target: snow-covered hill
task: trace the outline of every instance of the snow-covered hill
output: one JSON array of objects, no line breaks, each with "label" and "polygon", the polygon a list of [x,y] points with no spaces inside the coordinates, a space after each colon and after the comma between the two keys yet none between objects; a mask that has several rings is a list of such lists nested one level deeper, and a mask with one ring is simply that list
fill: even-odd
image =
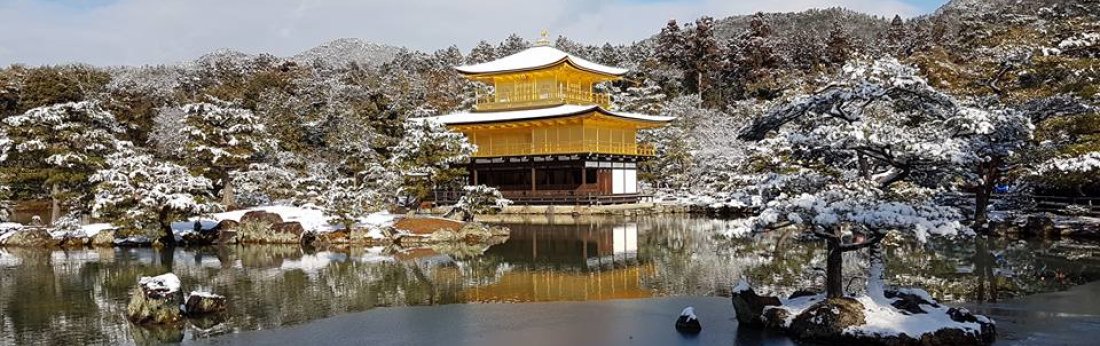
[{"label": "snow-covered hill", "polygon": [[329,65],[342,65],[352,62],[362,65],[371,66],[378,66],[392,60],[402,48],[392,46],[372,43],[355,38],[341,38],[323,44],[288,58],[290,60],[300,64],[312,63],[316,61],[321,61]]}]

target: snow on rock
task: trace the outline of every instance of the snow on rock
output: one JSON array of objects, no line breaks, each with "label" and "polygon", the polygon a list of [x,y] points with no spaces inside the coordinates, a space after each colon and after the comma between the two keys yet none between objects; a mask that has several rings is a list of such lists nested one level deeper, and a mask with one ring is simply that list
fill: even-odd
[{"label": "snow on rock", "polygon": [[681,317],[686,317],[688,321],[692,320],[696,320],[698,318],[697,317],[694,312],[694,308],[689,306],[689,307],[684,308],[680,314]]},{"label": "snow on rock", "polygon": [[4,243],[7,239],[13,236],[23,228],[23,225],[21,224],[9,222],[0,223],[0,244]]},{"label": "snow on rock", "polygon": [[751,287],[747,281],[743,279],[742,279],[732,288],[731,293],[736,294],[737,294],[751,290]]},{"label": "snow on rock", "polygon": [[86,237],[93,237],[97,235],[101,232],[107,230],[112,230],[117,229],[117,227],[108,223],[95,223],[81,226],[81,229]]},{"label": "snow on rock", "polygon": [[981,330],[981,324],[975,323],[957,322],[951,319],[947,312],[949,308],[942,306],[937,308],[926,305],[921,306],[928,312],[924,314],[905,314],[886,302],[877,300],[867,296],[855,297],[864,307],[864,314],[867,322],[863,325],[850,327],[844,332],[851,335],[888,336],[897,336],[903,334],[911,336],[918,336],[944,329],[963,329],[978,334]]},{"label": "snow on rock", "polygon": [[141,277],[138,283],[147,291],[154,291],[163,295],[179,291],[181,284],[179,279],[174,273],[167,273],[162,275],[151,277]]}]

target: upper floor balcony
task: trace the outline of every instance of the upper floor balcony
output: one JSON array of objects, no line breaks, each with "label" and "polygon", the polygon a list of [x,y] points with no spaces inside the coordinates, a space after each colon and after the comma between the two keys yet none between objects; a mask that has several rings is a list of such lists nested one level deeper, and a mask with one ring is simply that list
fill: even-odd
[{"label": "upper floor balcony", "polygon": [[476,111],[500,111],[558,106],[567,104],[584,105],[598,105],[606,109],[611,106],[611,99],[609,95],[602,93],[592,92],[587,89],[581,89],[567,88],[560,84],[558,88],[512,88],[512,90],[499,89],[494,92],[487,92],[480,89],[477,93]]}]

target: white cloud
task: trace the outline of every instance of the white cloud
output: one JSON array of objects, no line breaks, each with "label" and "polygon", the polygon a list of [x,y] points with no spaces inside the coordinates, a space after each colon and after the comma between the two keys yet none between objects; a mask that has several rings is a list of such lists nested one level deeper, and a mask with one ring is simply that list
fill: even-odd
[{"label": "white cloud", "polygon": [[919,14],[917,8],[898,0],[693,0],[669,1],[586,0],[538,1],[476,0],[427,1],[413,0],[156,0],[119,0],[92,7],[67,6],[55,1],[29,0],[5,0],[0,8],[0,65],[15,63],[44,64],[83,62],[102,65],[168,63],[188,60],[217,49],[228,48],[251,53],[265,52],[283,56],[294,54],[333,39],[348,37],[424,50],[433,50],[455,44],[466,50],[482,38],[496,43],[513,32],[535,39],[541,28],[550,29],[552,36],[565,35],[579,41],[593,43],[634,41],[656,33],[670,17],[686,22],[705,14],[717,18],[760,11],[788,11],[839,6],[873,14],[909,16]]}]

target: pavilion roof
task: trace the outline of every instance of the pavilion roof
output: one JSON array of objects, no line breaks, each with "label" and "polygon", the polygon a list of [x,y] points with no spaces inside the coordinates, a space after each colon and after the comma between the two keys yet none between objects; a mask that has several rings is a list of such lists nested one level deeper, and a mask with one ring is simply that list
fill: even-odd
[{"label": "pavilion roof", "polygon": [[655,123],[664,123],[674,120],[676,117],[649,115],[625,112],[617,112],[604,109],[597,105],[563,105],[555,107],[523,110],[484,112],[463,112],[433,117],[429,118],[447,125],[458,125],[533,120],[566,117],[595,112],[608,116],[630,120]]},{"label": "pavilion roof", "polygon": [[567,63],[579,69],[601,74],[613,76],[621,76],[629,71],[626,69],[602,65],[573,55],[549,46],[536,46],[508,56],[490,62],[454,67],[462,74],[472,75],[537,70],[554,66],[563,63]]}]

